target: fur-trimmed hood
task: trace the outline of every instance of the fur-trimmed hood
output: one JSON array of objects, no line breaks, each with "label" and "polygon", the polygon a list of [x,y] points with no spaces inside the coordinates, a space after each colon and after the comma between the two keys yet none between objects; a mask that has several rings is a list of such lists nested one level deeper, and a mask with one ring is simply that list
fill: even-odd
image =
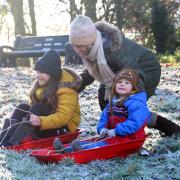
[{"label": "fur-trimmed hood", "polygon": [[109,40],[111,41],[110,45],[111,44],[109,48],[112,50],[110,51],[116,51],[116,50],[121,48],[124,37],[123,33],[118,29],[118,27],[104,21],[98,21],[100,22],[96,22],[95,25],[97,29],[98,30],[102,33],[100,34],[105,34],[105,36],[106,34],[105,39],[107,35],[108,39]]},{"label": "fur-trimmed hood", "polygon": [[76,73],[69,69],[65,68],[62,69],[62,73],[61,82],[59,84],[59,88],[63,88],[66,87],[71,88],[77,90],[78,90],[81,85],[82,80]]}]

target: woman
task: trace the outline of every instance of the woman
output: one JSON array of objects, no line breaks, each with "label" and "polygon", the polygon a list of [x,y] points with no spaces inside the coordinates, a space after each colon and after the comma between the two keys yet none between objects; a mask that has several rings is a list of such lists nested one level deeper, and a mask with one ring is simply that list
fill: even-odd
[{"label": "woman", "polygon": [[[117,73],[121,70],[125,68],[130,68],[134,69],[138,73],[139,77],[138,87],[146,92],[148,98],[155,94],[155,90],[159,83],[161,74],[161,68],[157,58],[153,52],[148,49],[125,37],[123,33],[115,26],[104,21],[100,22],[94,23],[92,21],[89,17],[85,16],[79,15],[71,22],[70,29],[70,33],[69,40],[74,48],[75,52],[79,54],[82,58],[84,64],[86,68],[80,76],[82,77],[82,83],[79,92],[83,91],[83,90],[95,80],[99,81],[101,83],[98,92],[99,103],[102,111],[107,104],[108,104],[110,96],[110,88],[113,82],[113,79]],[[150,128],[154,128],[161,131],[165,133],[166,136],[171,136],[180,132],[180,126],[170,121],[166,118],[152,112],[153,116],[147,125]]]}]

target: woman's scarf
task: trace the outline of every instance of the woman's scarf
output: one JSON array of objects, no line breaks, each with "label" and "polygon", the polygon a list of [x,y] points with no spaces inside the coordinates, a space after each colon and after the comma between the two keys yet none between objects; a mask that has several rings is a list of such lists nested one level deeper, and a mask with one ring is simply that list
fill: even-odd
[{"label": "woman's scarf", "polygon": [[102,84],[103,84],[106,86],[105,99],[110,100],[110,93],[113,82],[113,77],[114,79],[115,74],[109,67],[105,58],[104,54],[102,38],[100,33],[97,29],[97,36],[96,41],[93,46],[87,58],[83,58],[83,61],[90,75],[97,80]]}]

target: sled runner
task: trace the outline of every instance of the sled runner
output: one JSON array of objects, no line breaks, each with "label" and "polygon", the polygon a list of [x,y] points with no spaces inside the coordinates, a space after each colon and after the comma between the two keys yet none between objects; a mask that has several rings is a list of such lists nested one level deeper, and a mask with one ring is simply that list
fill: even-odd
[{"label": "sled runner", "polygon": [[[62,160],[68,158],[73,159],[75,163],[79,163],[80,164],[89,162],[93,160],[103,160],[115,157],[120,157],[124,158],[130,154],[137,152],[141,147],[143,144],[145,140],[145,138],[137,139],[132,139],[125,137],[115,137],[113,138],[109,138],[102,140],[104,141],[102,142],[106,144],[102,146],[89,149],[82,150],[74,152],[66,153],[62,154],[56,150],[52,147],[42,149],[34,150],[30,153],[30,156],[32,156],[43,162],[48,163],[57,163]],[[100,141],[103,141],[97,138],[92,138],[92,139],[80,141],[81,144],[81,142],[89,144]],[[69,144],[65,144],[65,148],[72,146]]]},{"label": "sled runner", "polygon": [[24,143],[23,141],[22,144],[18,145],[5,147],[5,148],[17,151],[21,151],[31,149],[37,149],[46,148],[52,146],[52,145],[54,138],[60,138],[63,143],[69,143],[71,142],[79,136],[79,134],[84,130],[79,130],[79,129],[75,132],[69,133],[58,136],[55,136],[47,138],[36,140],[32,140],[32,139],[28,141],[27,139]]}]

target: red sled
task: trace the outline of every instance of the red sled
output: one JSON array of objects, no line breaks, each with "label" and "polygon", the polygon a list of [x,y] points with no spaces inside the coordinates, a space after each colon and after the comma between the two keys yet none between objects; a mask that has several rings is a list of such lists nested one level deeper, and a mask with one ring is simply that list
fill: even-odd
[{"label": "red sled", "polygon": [[[87,163],[94,160],[103,160],[118,157],[124,158],[133,153],[135,153],[139,151],[139,150],[142,146],[145,140],[145,136],[144,138],[134,139],[132,139],[125,137],[124,138],[120,137],[116,137],[112,138],[109,138],[105,139],[106,145],[104,146],[94,148],[90,149],[82,150],[74,152],[62,154],[58,153],[53,147],[45,148],[46,149],[33,150],[29,155],[34,157],[40,161],[47,163],[58,163],[58,162],[68,158],[72,159],[74,162],[80,164]],[[92,143],[96,141],[101,140],[97,138],[92,138],[92,139],[80,141],[80,142],[84,142],[85,141],[89,143]],[[70,146],[70,144],[64,144],[65,148]]]},{"label": "red sled", "polygon": [[77,131],[73,132],[69,132],[69,133],[57,136],[49,137],[50,138],[45,138],[37,140],[31,140],[33,139],[27,140],[24,142],[21,143],[23,144],[13,146],[9,146],[5,147],[5,148],[17,151],[24,151],[30,149],[39,149],[51,147],[55,138],[60,138],[63,143],[69,143],[71,142],[78,137],[81,132],[83,132],[83,130],[79,130],[79,128]]}]

